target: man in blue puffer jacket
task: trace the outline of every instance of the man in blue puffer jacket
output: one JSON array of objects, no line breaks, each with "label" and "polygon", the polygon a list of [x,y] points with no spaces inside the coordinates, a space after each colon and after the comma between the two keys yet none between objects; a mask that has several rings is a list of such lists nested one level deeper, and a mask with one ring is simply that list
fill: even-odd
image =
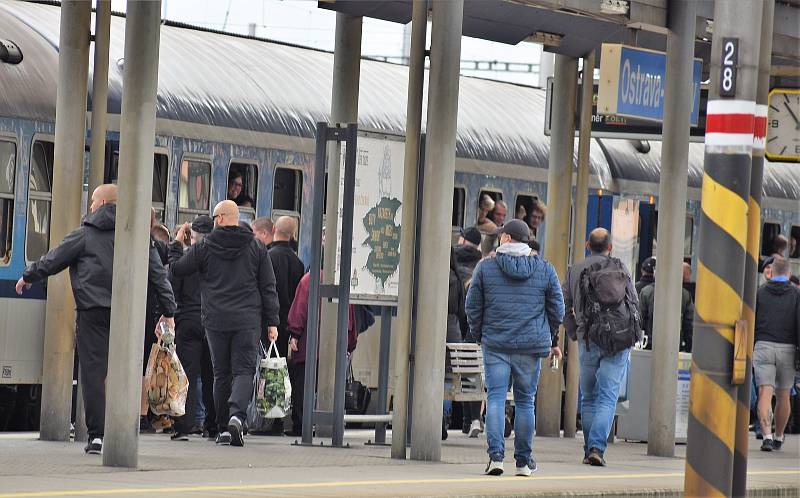
[{"label": "man in blue puffer jacket", "polygon": [[509,378],[512,377],[515,406],[515,446],[516,476],[528,476],[538,468],[532,457],[532,438],[535,425],[534,398],[538,384],[541,358],[553,356],[562,357],[558,344],[558,329],[564,315],[564,304],[560,282],[552,265],[539,257],[530,255],[528,228],[522,220],[512,220],[499,229],[500,245],[494,258],[484,260],[476,267],[466,299],[466,310],[471,339],[482,344],[487,391],[486,430],[490,460],[485,472],[490,475],[502,475],[505,450],[503,434],[504,422],[504,407]]}]

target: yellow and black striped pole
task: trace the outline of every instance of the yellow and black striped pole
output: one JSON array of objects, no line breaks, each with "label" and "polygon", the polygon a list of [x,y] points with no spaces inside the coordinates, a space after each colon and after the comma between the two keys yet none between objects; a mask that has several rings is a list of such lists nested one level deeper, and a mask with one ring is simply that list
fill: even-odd
[{"label": "yellow and black striped pole", "polygon": [[748,235],[748,206],[755,109],[755,99],[761,30],[752,30],[753,25],[761,26],[762,0],[743,0],[739,2],[715,1],[715,29],[711,55],[711,84],[706,123],[704,174],[702,187],[699,255],[697,273],[696,303],[685,480],[685,495],[693,497],[726,497],[732,494],[737,403],[737,387],[733,382],[734,369],[735,325],[742,315],[745,265]]}]

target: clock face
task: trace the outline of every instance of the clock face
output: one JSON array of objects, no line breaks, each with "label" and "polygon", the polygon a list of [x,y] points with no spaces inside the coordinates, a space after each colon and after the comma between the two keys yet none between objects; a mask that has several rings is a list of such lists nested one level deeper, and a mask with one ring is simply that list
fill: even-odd
[{"label": "clock face", "polygon": [[769,95],[766,154],[770,160],[800,160],[800,89],[773,89]]}]

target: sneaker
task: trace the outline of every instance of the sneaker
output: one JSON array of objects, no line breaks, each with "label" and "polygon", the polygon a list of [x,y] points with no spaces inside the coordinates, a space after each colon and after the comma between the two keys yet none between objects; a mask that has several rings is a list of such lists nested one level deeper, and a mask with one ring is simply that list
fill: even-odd
[{"label": "sneaker", "polygon": [[217,430],[213,428],[207,428],[203,430],[202,435],[203,438],[211,440],[215,440],[218,434]]},{"label": "sneaker", "polygon": [[242,421],[236,416],[232,416],[229,421],[228,426],[228,430],[230,434],[231,441],[230,445],[240,447],[244,446],[243,434],[242,429]]},{"label": "sneaker", "polygon": [[189,439],[189,435],[185,433],[176,431],[176,432],[171,435],[170,438],[173,441],[188,441]]},{"label": "sneaker", "polygon": [[583,464],[588,465],[590,464],[590,462],[587,454],[582,461]]},{"label": "sneaker", "polygon": [[596,448],[591,448],[589,454],[586,459],[589,465],[594,466],[606,466],[606,463],[601,452]]},{"label": "sneaker", "polygon": [[503,461],[498,461],[490,460],[486,468],[485,473],[492,476],[499,476],[503,474]]},{"label": "sneaker", "polygon": [[774,442],[772,438],[765,438],[762,443],[761,447],[761,451],[769,452],[773,451],[774,447]]},{"label": "sneaker", "polygon": [[779,451],[781,449],[783,441],[783,438],[779,439],[777,437],[773,439],[773,448],[775,451]]},{"label": "sneaker", "polygon": [[533,473],[534,473],[539,469],[536,463],[532,458],[528,463],[522,466],[517,466],[515,476],[529,477]]},{"label": "sneaker", "polygon": [[232,437],[230,433],[226,431],[224,432],[218,433],[215,439],[215,443],[218,445],[230,445]]},{"label": "sneaker", "polygon": [[477,438],[482,431],[480,421],[476,419],[472,421],[470,426],[468,436],[469,434],[469,438]]},{"label": "sneaker", "polygon": [[462,423],[462,427],[461,429],[463,434],[469,434],[471,426],[471,425],[469,421],[465,419]]},{"label": "sneaker", "polygon": [[87,446],[84,449],[85,453],[90,454],[94,454],[98,455],[102,453],[102,447],[103,443],[102,438],[96,438],[98,437],[89,439]]}]

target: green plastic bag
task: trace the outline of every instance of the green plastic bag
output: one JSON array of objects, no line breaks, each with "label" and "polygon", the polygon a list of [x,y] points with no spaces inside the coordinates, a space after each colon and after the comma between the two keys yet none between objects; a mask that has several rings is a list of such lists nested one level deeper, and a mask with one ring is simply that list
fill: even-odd
[{"label": "green plastic bag", "polygon": [[[275,419],[285,417],[291,405],[291,386],[286,358],[280,357],[275,342],[271,341],[266,357],[261,359],[256,386],[256,407],[259,414],[266,418]],[[276,357],[271,357],[274,351]]]}]

